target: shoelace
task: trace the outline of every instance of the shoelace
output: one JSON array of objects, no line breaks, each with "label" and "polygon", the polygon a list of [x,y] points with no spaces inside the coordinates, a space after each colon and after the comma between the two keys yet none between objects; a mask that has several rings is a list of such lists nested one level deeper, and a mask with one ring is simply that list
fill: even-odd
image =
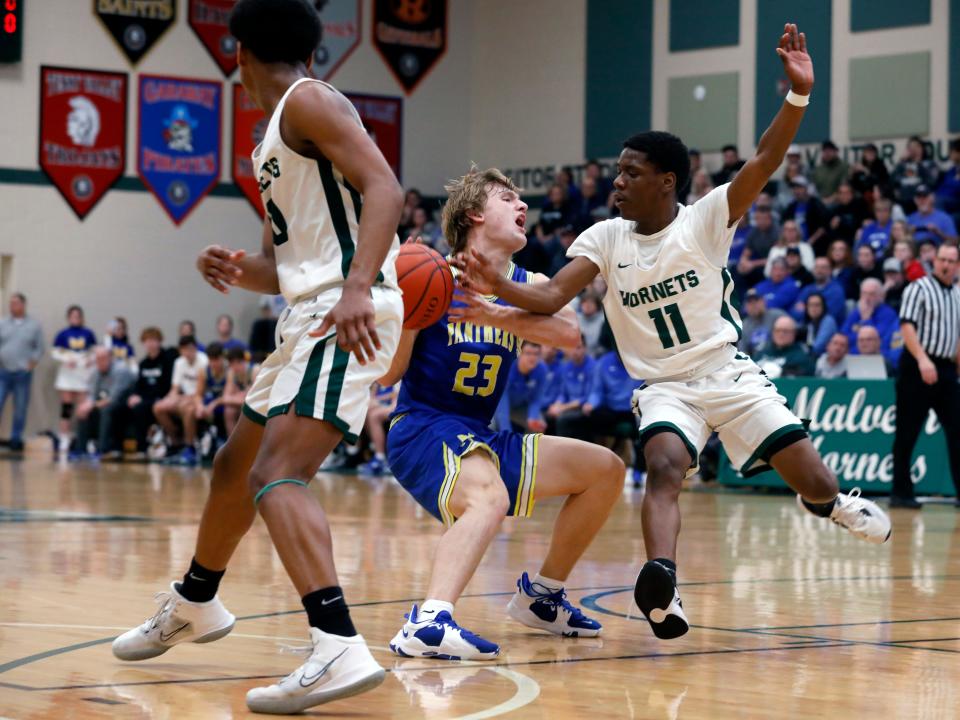
[{"label": "shoelace", "polygon": [[539,601],[554,607],[562,608],[571,615],[571,620],[586,620],[586,618],[580,609],[572,605],[566,598],[566,591],[562,588],[556,591],[548,593],[541,593],[535,590],[531,587],[535,598]]},{"label": "shoelace", "polygon": [[159,608],[153,616],[143,623],[142,628],[145,633],[159,626],[159,620],[172,601],[172,594],[168,591],[162,591],[156,593],[153,600],[159,604]]}]

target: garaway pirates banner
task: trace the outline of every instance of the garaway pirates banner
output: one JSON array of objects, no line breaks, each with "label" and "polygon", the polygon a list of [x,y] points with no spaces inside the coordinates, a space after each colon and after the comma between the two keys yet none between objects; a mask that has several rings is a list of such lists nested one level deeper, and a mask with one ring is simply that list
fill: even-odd
[{"label": "garaway pirates banner", "polygon": [[145,184],[156,197],[175,223],[180,224],[187,215],[218,182],[220,170],[221,84],[217,82],[181,78],[141,75],[139,81],[139,114],[138,173]]},{"label": "garaway pirates banner", "polygon": [[230,33],[228,27],[229,14],[237,0],[189,0],[188,11],[189,24],[215,62],[226,77],[230,76],[237,67],[236,51],[237,47],[236,41]]},{"label": "garaway pirates banner", "polygon": [[93,0],[93,10],[132,64],[136,64],[150,49],[162,35],[176,20],[177,0]]},{"label": "garaway pirates banner", "polygon": [[354,104],[367,131],[379,148],[398,179],[401,180],[402,114],[402,98],[346,93],[347,98]]},{"label": "garaway pirates banner", "polygon": [[234,83],[233,88],[232,157],[232,179],[262,219],[264,212],[257,177],[253,167],[251,154],[256,145],[262,141],[269,120],[250,98],[240,83]]},{"label": "garaway pirates banner", "polygon": [[127,74],[89,70],[42,66],[40,84],[40,122],[39,165],[80,219],[84,218],[115,182],[122,176],[125,166],[127,102]]},{"label": "garaway pirates banner", "polygon": [[407,93],[410,94],[444,53],[446,48],[447,0],[374,0],[373,37],[375,46]]},{"label": "garaway pirates banner", "polygon": [[361,15],[361,0],[314,0],[322,23],[322,36],[320,44],[314,54],[312,72],[317,79],[328,80],[359,44],[362,24]]}]

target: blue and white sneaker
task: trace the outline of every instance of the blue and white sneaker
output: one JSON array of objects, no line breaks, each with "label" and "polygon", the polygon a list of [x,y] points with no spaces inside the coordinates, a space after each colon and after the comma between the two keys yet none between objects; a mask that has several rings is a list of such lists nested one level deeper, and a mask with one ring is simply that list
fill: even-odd
[{"label": "blue and white sneaker", "polygon": [[498,646],[457,625],[450,613],[444,610],[437,612],[435,616],[418,612],[418,605],[413,605],[411,612],[406,617],[407,621],[388,646],[393,652],[403,657],[419,657],[446,660],[487,660],[497,658],[500,650]]},{"label": "blue and white sneaker", "polygon": [[584,615],[580,609],[572,605],[566,598],[566,590],[550,591],[542,586],[531,582],[525,571],[517,582],[518,590],[507,606],[508,616],[527,626],[543,630],[566,637],[596,637],[601,633],[602,627],[600,623]]},{"label": "blue and white sneaker", "polygon": [[360,465],[357,469],[360,475],[380,476],[386,473],[389,473],[389,468],[385,460],[383,460],[375,456],[368,462]]}]

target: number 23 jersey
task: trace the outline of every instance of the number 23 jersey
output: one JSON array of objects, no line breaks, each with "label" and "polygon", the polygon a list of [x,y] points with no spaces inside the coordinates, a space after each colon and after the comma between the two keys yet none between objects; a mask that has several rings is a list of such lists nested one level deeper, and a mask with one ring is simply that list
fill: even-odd
[{"label": "number 23 jersey", "polygon": [[604,221],[589,228],[576,239],[567,252],[568,257],[585,257],[597,265],[608,287],[603,306],[625,366],[632,377],[650,382],[694,375],[723,363],[728,359],[721,350],[741,337],[740,317],[730,302],[733,285],[726,263],[735,227],[728,227],[730,219],[727,198],[728,183],[715,189],[691,206],[678,205],[676,218],[657,234],[643,235],[634,232],[634,223],[621,218]]}]

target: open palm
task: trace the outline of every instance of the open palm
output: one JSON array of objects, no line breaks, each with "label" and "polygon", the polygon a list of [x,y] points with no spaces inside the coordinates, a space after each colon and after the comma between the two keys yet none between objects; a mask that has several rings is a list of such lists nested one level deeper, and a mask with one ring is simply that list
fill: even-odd
[{"label": "open palm", "polygon": [[796,24],[787,23],[784,27],[784,32],[780,39],[779,45],[776,51],[783,63],[785,71],[794,92],[801,95],[808,95],[814,83],[814,75],[812,61],[807,51],[806,38],[804,33],[798,31]]}]

